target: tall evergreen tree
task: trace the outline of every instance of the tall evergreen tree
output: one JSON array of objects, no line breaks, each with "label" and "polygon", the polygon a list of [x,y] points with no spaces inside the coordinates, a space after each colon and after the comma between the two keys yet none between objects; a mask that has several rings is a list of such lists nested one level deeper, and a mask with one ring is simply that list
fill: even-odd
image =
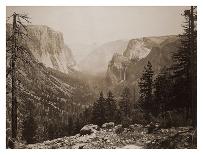
[{"label": "tall evergreen tree", "polygon": [[92,121],[93,123],[98,125],[101,126],[102,126],[102,124],[106,122],[105,115],[104,116],[105,108],[104,106],[106,101],[103,96],[103,92],[101,92],[100,95],[99,99],[94,103],[92,113]]},{"label": "tall evergreen tree", "polygon": [[37,128],[37,126],[36,122],[34,118],[34,106],[31,102],[27,104],[26,107],[27,114],[24,119],[23,121],[22,134],[23,139],[26,140],[26,141],[28,144],[36,142],[35,141],[35,136]]},{"label": "tall evergreen tree", "polygon": [[73,127],[74,123],[73,125],[73,119],[72,115],[69,115],[68,118],[68,134],[71,135],[73,134],[74,125]]},{"label": "tall evergreen tree", "polygon": [[74,124],[74,134],[80,133],[79,132],[81,128],[82,128],[81,123],[78,117],[77,117]]},{"label": "tall evergreen tree", "polygon": [[140,79],[139,84],[138,82],[139,88],[139,94],[140,92],[139,102],[142,108],[145,113],[146,119],[149,120],[149,112],[150,114],[153,110],[152,97],[153,79],[153,76],[154,72],[153,72],[151,63],[148,61],[147,65],[144,68],[144,70],[141,78]]},{"label": "tall evergreen tree", "polygon": [[131,121],[131,101],[130,97],[131,98],[130,90],[127,86],[126,88],[124,88],[123,92],[122,92],[120,101],[119,102],[119,108],[118,117],[120,117],[119,119],[121,120],[121,124],[125,127],[128,127],[130,125]]},{"label": "tall evergreen tree", "polygon": [[16,80],[17,82],[16,75],[16,71],[17,69],[16,64],[17,58],[21,58],[19,55],[19,53],[23,52],[27,52],[26,51],[22,44],[22,40],[26,37],[27,33],[27,31],[26,27],[22,21],[29,23],[29,17],[26,15],[22,14],[18,14],[14,12],[9,18],[8,16],[8,21],[12,16],[13,21],[12,22],[12,27],[11,36],[8,36],[6,43],[8,48],[6,52],[11,52],[11,60],[10,58],[11,63],[10,63],[11,65],[9,69],[7,69],[6,73],[6,77],[10,74],[11,74],[12,84],[12,91],[11,89],[12,97],[12,104],[11,121],[12,133],[12,137],[15,141],[16,140],[17,132],[17,91]]},{"label": "tall evergreen tree", "polygon": [[55,127],[53,123],[48,123],[47,130],[47,132],[49,140],[51,140],[55,138],[55,131],[54,127]]},{"label": "tall evergreen tree", "polygon": [[183,15],[185,18],[185,23],[183,26],[184,30],[183,34],[178,37],[180,37],[181,45],[178,51],[179,52],[174,53],[173,56],[173,63],[172,67],[173,73],[173,77],[175,82],[174,89],[174,93],[176,97],[176,102],[179,104],[176,104],[176,108],[182,108],[186,110],[186,119],[193,117],[193,125],[197,124],[196,123],[196,112],[197,106],[196,108],[197,102],[196,81],[197,75],[196,60],[197,54],[196,47],[197,40],[196,42],[197,37],[196,24],[197,17],[196,12],[196,7],[192,6],[189,10],[185,10],[184,14]]},{"label": "tall evergreen tree", "polygon": [[116,106],[116,100],[115,100],[112,92],[110,90],[108,93],[108,96],[105,103],[106,107],[105,105],[105,115],[107,122],[113,121],[113,122],[115,121],[116,109],[117,109]]},{"label": "tall evergreen tree", "polygon": [[131,108],[130,110],[131,106],[130,95],[130,90],[127,86],[126,89],[125,87],[121,95],[121,99],[119,104],[122,117],[126,117],[130,116]]},{"label": "tall evergreen tree", "polygon": [[154,109],[153,113],[156,117],[157,115],[158,117],[159,113],[164,114],[166,111],[171,109],[172,108],[170,104],[172,100],[171,95],[172,88],[172,84],[173,84],[171,79],[170,78],[169,70],[165,67],[161,69],[161,71],[156,78],[154,82],[154,91],[153,108]]}]

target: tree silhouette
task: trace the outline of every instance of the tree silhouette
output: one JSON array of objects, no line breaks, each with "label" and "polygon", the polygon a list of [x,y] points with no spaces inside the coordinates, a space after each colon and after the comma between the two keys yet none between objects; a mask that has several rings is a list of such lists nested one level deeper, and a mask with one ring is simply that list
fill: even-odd
[{"label": "tree silhouette", "polygon": [[147,65],[144,68],[144,70],[141,78],[140,79],[139,84],[138,82],[139,87],[139,91],[140,95],[139,102],[146,115],[146,119],[149,120],[149,113],[151,113],[153,111],[152,96],[153,77],[153,72],[151,63],[148,61]]},{"label": "tree silhouette", "polygon": [[27,29],[23,22],[30,23],[29,21],[29,17],[27,15],[14,13],[9,17],[8,18],[9,21],[11,17],[13,19],[12,22],[12,31],[10,36],[8,36],[7,41],[7,51],[5,52],[11,52],[11,60],[10,64],[11,64],[10,68],[7,69],[7,74],[6,72],[7,77],[10,73],[11,74],[12,82],[12,113],[11,111],[12,119],[12,137],[15,141],[17,134],[17,96],[16,77],[16,61],[20,52],[26,52],[26,51],[22,44],[22,40],[27,36]]},{"label": "tree silhouette", "polygon": [[168,110],[172,109],[171,105],[170,105],[172,101],[172,94],[171,96],[172,88],[173,84],[171,79],[170,76],[169,70],[165,67],[163,67],[158,75],[154,81],[154,92],[153,111],[154,109],[153,114],[156,116],[158,116],[160,113],[164,115],[164,113]]},{"label": "tree silhouette", "polygon": [[131,105],[130,98],[130,89],[127,87],[125,87],[121,95],[121,99],[119,103],[120,108],[123,119],[125,117],[128,117],[130,114],[130,109]]},{"label": "tree silhouette", "polygon": [[116,104],[116,100],[115,100],[112,92],[110,91],[109,90],[105,104],[105,117],[107,122],[115,121],[116,109],[117,111]]},{"label": "tree silhouette", "polygon": [[184,30],[183,34],[179,36],[181,42],[181,46],[177,52],[173,54],[173,64],[171,68],[173,72],[173,78],[175,82],[174,89],[174,96],[176,96],[176,103],[177,101],[176,107],[186,109],[186,120],[191,117],[193,118],[193,125],[197,124],[196,123],[197,95],[196,85],[197,73],[197,66],[196,62],[197,52],[196,47],[197,42],[196,37],[197,39],[196,20],[197,20],[196,7],[191,6],[190,10],[185,10],[183,15],[185,18],[185,22],[183,26]]},{"label": "tree silhouette", "polygon": [[101,126],[102,126],[102,124],[106,122],[105,115],[105,108],[104,106],[106,101],[105,100],[103,96],[103,92],[101,92],[100,95],[99,99],[94,103],[92,113],[92,121],[93,123],[98,125]]},{"label": "tree silhouette", "polygon": [[34,110],[35,108],[33,104],[31,103],[27,103],[26,105],[27,117],[26,115],[23,121],[23,128],[22,133],[23,139],[25,139],[26,140],[28,144],[36,142],[35,141],[35,139],[34,138],[36,133],[37,127],[36,120],[35,122],[34,115]]}]

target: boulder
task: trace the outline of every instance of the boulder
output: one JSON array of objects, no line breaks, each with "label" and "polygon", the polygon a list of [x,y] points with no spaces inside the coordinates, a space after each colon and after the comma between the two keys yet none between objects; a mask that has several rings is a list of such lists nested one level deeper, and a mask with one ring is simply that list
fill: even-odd
[{"label": "boulder", "polygon": [[153,132],[155,128],[155,124],[152,122],[146,126],[148,132],[147,133],[149,134]]},{"label": "boulder", "polygon": [[134,127],[138,127],[139,128],[144,127],[140,124],[134,124]]},{"label": "boulder", "polygon": [[113,128],[115,126],[114,122],[110,122],[108,123],[104,123],[102,126],[102,128],[109,129]]},{"label": "boulder", "polygon": [[87,135],[88,134],[89,135],[96,132],[98,129],[99,131],[99,129],[98,125],[88,124],[89,125],[85,125],[80,131],[80,135]]},{"label": "boulder", "polygon": [[115,126],[115,130],[116,134],[119,134],[123,132],[124,130],[124,129],[120,123],[119,125]]},{"label": "boulder", "polygon": [[130,125],[129,127],[130,131],[134,131],[135,129],[135,125]]}]

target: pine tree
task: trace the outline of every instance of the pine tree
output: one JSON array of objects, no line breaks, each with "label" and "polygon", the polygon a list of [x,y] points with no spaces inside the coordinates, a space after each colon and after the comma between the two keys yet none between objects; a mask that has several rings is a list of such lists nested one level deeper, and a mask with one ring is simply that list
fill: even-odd
[{"label": "pine tree", "polygon": [[131,119],[130,120],[131,112],[131,102],[130,98],[131,94],[130,95],[130,90],[127,86],[126,89],[125,87],[121,95],[121,99],[119,103],[119,109],[121,116],[120,114],[121,118],[121,122],[123,126],[128,127],[130,125]]},{"label": "pine tree", "polygon": [[[11,74],[12,82],[12,91],[11,89],[12,97],[12,110],[11,115],[12,137],[15,141],[16,140],[17,132],[17,91],[16,80],[17,82],[16,75],[16,70],[17,70],[16,66],[16,62],[17,58],[21,58],[19,55],[20,52],[26,52],[26,51],[22,44],[22,40],[27,36],[27,30],[25,25],[24,25],[22,21],[24,21],[30,24],[29,19],[28,15],[18,14],[14,12],[9,18],[8,16],[8,21],[11,17],[13,18],[12,25],[12,31],[10,37],[9,35],[6,41],[7,47],[6,53],[7,51],[7,53],[11,52],[11,56],[10,63],[11,65],[9,69],[7,69],[6,73],[6,77],[10,74]],[[9,47],[10,46],[12,47]]]},{"label": "pine tree", "polygon": [[131,105],[130,98],[130,90],[127,86],[126,89],[125,87],[121,95],[121,99],[119,104],[121,112],[123,117],[128,117],[130,114],[130,109]]},{"label": "pine tree", "polygon": [[149,120],[149,113],[151,113],[153,111],[152,96],[153,77],[153,72],[151,63],[148,61],[147,65],[144,68],[144,70],[141,78],[140,79],[139,84],[138,82],[139,86],[139,95],[140,93],[139,104],[140,104],[142,108],[145,113],[146,120],[150,121]]},{"label": "pine tree", "polygon": [[37,127],[36,120],[35,122],[34,115],[34,105],[30,103],[28,104],[27,105],[27,109],[26,109],[28,114],[25,117],[23,121],[23,125],[22,136],[24,140],[26,140],[27,143],[30,144],[35,142],[35,139],[34,138],[36,133]]},{"label": "pine tree", "polygon": [[47,132],[49,140],[51,140],[55,138],[55,128],[54,130],[55,127],[53,123],[49,123],[47,128]]},{"label": "pine tree", "polygon": [[92,121],[93,123],[98,125],[101,126],[102,126],[102,124],[106,122],[105,116],[104,111],[105,113],[105,108],[104,106],[106,101],[105,100],[103,96],[103,92],[101,92],[100,95],[99,99],[94,103],[92,113]]},{"label": "pine tree", "polygon": [[154,94],[153,109],[154,109],[153,113],[156,117],[157,116],[161,113],[162,114],[164,114],[167,110],[171,110],[172,108],[170,104],[172,101],[172,97],[171,93],[173,84],[171,78],[170,80],[170,75],[169,70],[165,67],[163,68],[162,68],[160,72],[156,78],[154,82]]},{"label": "pine tree", "polygon": [[73,119],[72,115],[69,115],[68,120],[68,134],[71,136],[73,133],[73,127],[74,123],[73,125]]},{"label": "pine tree", "polygon": [[197,53],[196,49],[197,43],[196,38],[197,40],[196,22],[197,18],[196,17],[196,7],[191,6],[191,9],[185,11],[183,15],[185,18],[185,23],[183,26],[184,30],[183,34],[178,37],[180,37],[181,45],[178,51],[179,52],[174,53],[173,56],[173,64],[171,68],[172,68],[173,72],[173,77],[175,82],[174,89],[174,94],[176,97],[176,103],[175,107],[180,109],[181,108],[186,110],[186,120],[191,117],[193,118],[193,125],[196,125],[196,112],[197,106],[196,108],[197,102],[196,82],[197,74],[196,61]]},{"label": "pine tree", "polygon": [[74,134],[75,134],[79,133],[81,128],[82,128],[79,118],[77,117],[74,124],[75,124],[74,127]]},{"label": "pine tree", "polygon": [[115,100],[112,92],[110,90],[108,93],[108,96],[105,103],[106,103],[105,106],[106,104],[105,109],[105,117],[107,122],[113,122],[115,121],[116,109],[117,109],[116,106],[116,100]]}]

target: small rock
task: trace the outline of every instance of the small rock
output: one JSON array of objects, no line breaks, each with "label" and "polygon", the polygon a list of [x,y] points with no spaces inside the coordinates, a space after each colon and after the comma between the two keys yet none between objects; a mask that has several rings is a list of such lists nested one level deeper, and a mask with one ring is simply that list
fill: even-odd
[{"label": "small rock", "polygon": [[111,140],[106,140],[107,143],[111,142],[109,141]]},{"label": "small rock", "polygon": [[102,128],[109,129],[113,128],[115,126],[114,122],[110,122],[108,123],[104,123],[102,126]]},{"label": "small rock", "polygon": [[99,129],[98,125],[88,124],[89,125],[85,125],[80,131],[80,135],[84,135],[88,134],[89,135],[97,131],[98,129],[99,131]]},{"label": "small rock", "polygon": [[117,125],[115,128],[116,135],[117,134],[119,134],[123,132],[124,131],[124,127],[123,129],[122,125]]}]

